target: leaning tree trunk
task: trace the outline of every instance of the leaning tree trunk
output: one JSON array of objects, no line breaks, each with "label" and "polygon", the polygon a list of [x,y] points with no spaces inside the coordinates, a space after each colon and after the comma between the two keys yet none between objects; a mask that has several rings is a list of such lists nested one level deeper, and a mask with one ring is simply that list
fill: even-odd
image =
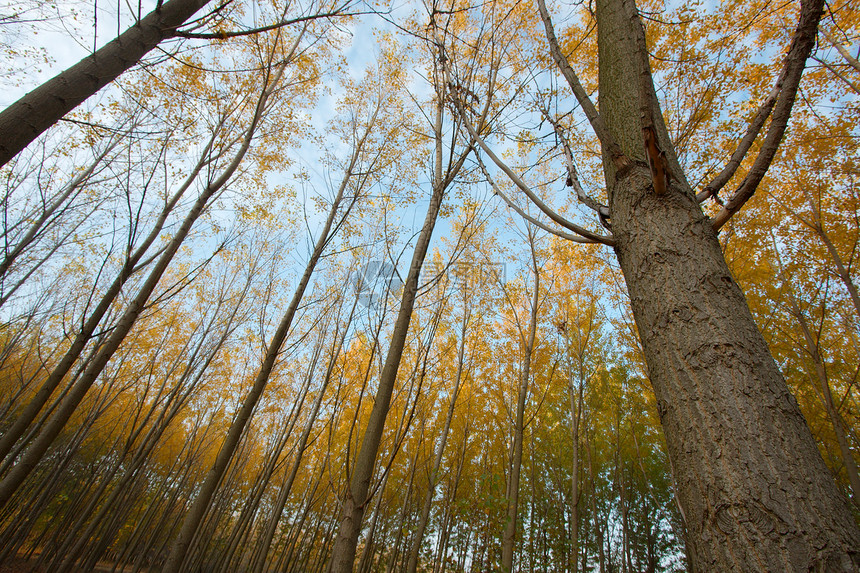
[{"label": "leaning tree trunk", "polygon": [[352,573],[356,549],[366,505],[369,500],[370,484],[393,392],[417,294],[419,277],[441,205],[445,187],[442,181],[436,182],[423,226],[419,235],[408,274],[404,283],[398,315],[395,323],[387,356],[381,375],[373,406],[356,460],[348,490],[342,502],[339,531],[332,552],[329,569],[332,573]]},{"label": "leaning tree trunk", "polygon": [[[725,263],[716,234],[692,193],[674,180],[664,195],[656,195],[644,153],[635,26],[642,26],[639,18],[631,18],[623,0],[600,0],[597,4],[599,57],[600,111],[612,134],[634,163],[630,169],[616,173],[607,167],[612,229],[617,243],[615,249],[628,289],[666,439],[681,506],[700,571],[856,571],[860,563],[860,533],[819,452],[803,416],[752,317],[744,297]],[[672,152],[658,108],[654,118],[663,149]]]},{"label": "leaning tree trunk", "polygon": [[134,65],[144,56],[162,41],[175,35],[177,29],[210,0],[171,0],[162,4],[111,42],[33,90],[11,105],[0,114],[0,168],[7,163],[42,133],[80,104]]},{"label": "leaning tree trunk", "polygon": [[466,301],[465,305],[457,360],[457,367],[453,389],[450,395],[450,401],[446,419],[436,446],[432,468],[428,478],[428,486],[418,523],[416,527],[406,565],[406,573],[416,573],[421,547],[426,529],[428,523],[447,440],[455,412],[456,403],[463,375],[465,346],[469,319],[471,310]]},{"label": "leaning tree trunk", "polygon": [[[412,311],[418,294],[419,278],[446,190],[453,182],[472,150],[472,143],[466,146],[458,156],[451,153],[449,164],[443,168],[443,120],[447,85],[437,83],[436,111],[433,128],[435,147],[432,181],[432,191],[425,219],[418,237],[400,299],[400,308],[391,333],[391,340],[381,372],[373,405],[356,459],[348,487],[341,504],[338,533],[334,543],[328,565],[328,573],[352,573],[357,545],[366,506],[370,499],[370,485],[399,368],[411,320]],[[489,108],[485,107],[482,117],[483,122]]]},{"label": "leaning tree trunk", "polygon": [[344,196],[359,160],[361,151],[370,131],[369,125],[364,136],[356,147],[309,260],[291,300],[267,346],[267,350],[251,388],[244,398],[240,409],[234,418],[214,462],[205,477],[177,536],[173,543],[162,573],[179,573],[186,561],[187,555],[214,496],[239,445],[240,441],[275,368],[297,312],[318,263],[332,236]]}]

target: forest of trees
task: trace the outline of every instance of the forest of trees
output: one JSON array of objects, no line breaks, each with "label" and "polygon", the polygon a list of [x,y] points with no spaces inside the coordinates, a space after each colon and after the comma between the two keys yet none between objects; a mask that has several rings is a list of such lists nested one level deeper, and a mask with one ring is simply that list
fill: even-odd
[{"label": "forest of trees", "polygon": [[[123,5],[23,0],[0,13],[1,90],[18,98],[0,113],[0,173],[3,225],[0,258],[0,572],[490,572],[860,571],[860,292],[860,11],[848,0],[753,1],[561,0],[425,0],[395,5],[367,0],[172,0]],[[61,71],[45,38],[61,33],[80,45],[80,62]]]}]

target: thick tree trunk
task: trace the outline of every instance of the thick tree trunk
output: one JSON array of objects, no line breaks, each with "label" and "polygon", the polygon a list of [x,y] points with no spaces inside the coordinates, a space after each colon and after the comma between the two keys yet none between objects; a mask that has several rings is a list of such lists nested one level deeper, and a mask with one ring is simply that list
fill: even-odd
[{"label": "thick tree trunk", "polygon": [[[637,162],[627,171],[607,174],[615,250],[626,281],[672,463],[680,501],[696,556],[698,571],[853,571],[860,567],[860,532],[820,455],[810,431],[750,313],[744,297],[725,263],[715,231],[693,196],[674,180],[664,196],[655,195],[650,172],[644,161],[640,113],[635,36],[638,18],[631,19],[621,0],[603,0],[597,3],[601,113],[625,153]],[[666,131],[657,112],[658,133]],[[672,143],[661,141],[666,150]]]},{"label": "thick tree trunk", "polygon": [[839,494],[804,419],[751,316],[743,296],[726,266],[715,234],[694,199],[674,188],[663,198],[651,192],[650,173],[641,166],[616,183],[611,209],[617,255],[624,273],[651,378],[684,513],[699,570],[773,571],[850,570],[860,563],[860,537],[845,499]]},{"label": "thick tree trunk", "polygon": [[105,46],[27,94],[0,113],[0,168],[7,163],[42,133],[80,104],[134,65],[145,55],[166,38],[174,36],[176,30],[210,0],[170,0],[159,7]]}]

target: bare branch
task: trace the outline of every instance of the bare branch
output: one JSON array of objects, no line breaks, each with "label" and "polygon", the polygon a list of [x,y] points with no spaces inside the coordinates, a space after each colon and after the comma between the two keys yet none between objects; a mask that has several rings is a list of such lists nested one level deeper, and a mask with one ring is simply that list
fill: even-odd
[{"label": "bare branch", "polygon": [[826,32],[822,30],[822,34],[828,41],[839,53],[843,57],[847,63],[857,71],[860,72],[860,61],[851,55],[845,47],[834,39]]},{"label": "bare branch", "polygon": [[697,201],[702,202],[713,195],[716,199],[718,193],[733,176],[759,134],[765,122],[770,115],[783,86],[789,61],[786,59],[786,65],[781,72],[774,87],[757,111],[744,136],[731,156],[728,162],[721,172],[697,194]]},{"label": "bare branch", "polygon": [[[440,52],[439,64],[443,75],[443,87],[447,86],[450,92],[447,98],[453,105],[454,110],[471,136],[472,141],[470,148],[476,143],[511,180],[518,187],[523,190],[531,201],[553,221],[581,236],[592,241],[612,246],[614,242],[613,238],[595,233],[568,220],[557,213],[542,201],[489,147],[480,135],[478,130],[484,126],[489,108],[489,97],[482,114],[478,116],[479,126],[477,130],[468,118],[463,108],[463,103],[460,98],[460,92],[452,80],[447,56],[441,39],[436,31],[435,43]],[[494,72],[491,76],[490,91],[495,76]],[[460,162],[466,157],[462,156]]]},{"label": "bare branch", "polygon": [[61,118],[91,96],[131,67],[165,39],[174,37],[176,28],[182,25],[195,13],[207,4],[210,0],[169,0],[159,10],[155,10],[104,46],[23,96],[0,113],[0,131],[3,135],[0,145],[0,166],[5,165],[22,150]]},{"label": "bare branch", "polygon": [[601,144],[607,151],[616,168],[621,171],[630,167],[630,160],[626,157],[618,144],[610,134],[596,108],[581,84],[576,74],[563,54],[555,34],[544,0],[538,0],[538,6],[544,25],[552,56],[569,85],[590,123]]},{"label": "bare branch", "polygon": [[[453,90],[451,100],[454,104],[456,110],[472,139],[511,180],[515,185],[521,189],[536,206],[555,222],[573,232],[592,241],[612,246],[616,243],[613,238],[595,233],[568,220],[560,215],[543,202],[525,183],[522,179],[507,166],[489,147],[466,116],[460,100],[456,98]],[[446,77],[449,71],[445,65]]]},{"label": "bare branch", "polygon": [[476,155],[479,165],[485,177],[492,187],[495,194],[502,198],[505,203],[524,219],[545,231],[570,241],[585,244],[594,244],[599,242],[597,241],[568,233],[564,231],[552,228],[527,213],[509,198],[504,193],[497,185],[490,175],[485,165],[478,154]]},{"label": "bare branch", "polygon": [[228,32],[200,33],[176,31],[174,36],[193,39],[226,39],[247,36],[278,29],[291,25],[326,18],[355,16],[359,15],[373,13],[371,12],[343,12],[348,5],[346,2],[343,7],[337,9],[329,12],[320,13],[284,20],[265,26],[243,30]]},{"label": "bare branch", "polygon": [[821,64],[837,77],[839,79],[849,86],[852,90],[858,94],[860,94],[860,85],[854,82],[839,71],[833,65],[826,61],[814,55],[813,54],[812,59],[813,59]]},{"label": "bare branch", "polygon": [[568,177],[567,185],[573,187],[577,195],[578,200],[586,206],[600,215],[602,220],[609,217],[610,213],[608,207],[602,204],[587,194],[582,187],[578,177],[578,173],[573,162],[573,156],[569,141],[564,133],[564,129],[549,113],[542,105],[541,111],[547,121],[551,123],[562,145],[566,162]]}]

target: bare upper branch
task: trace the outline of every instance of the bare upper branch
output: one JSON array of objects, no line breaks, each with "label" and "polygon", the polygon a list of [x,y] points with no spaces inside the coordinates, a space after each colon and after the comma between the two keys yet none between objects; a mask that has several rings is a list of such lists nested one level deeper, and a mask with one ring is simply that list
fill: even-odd
[{"label": "bare upper branch", "polygon": [[589,239],[568,233],[564,231],[550,227],[539,220],[531,216],[515,203],[500,189],[492,178],[480,156],[476,154],[479,165],[484,175],[496,194],[511,208],[524,219],[538,227],[550,233],[570,241],[585,244],[594,244],[599,242]]},{"label": "bare upper branch", "polygon": [[551,55],[565,78],[589,121],[602,146],[606,148],[611,159],[619,171],[628,168],[631,161],[626,157],[618,144],[610,134],[596,108],[581,84],[575,72],[562,52],[554,31],[544,0],[538,0],[538,6],[545,29],[550,48]]}]

